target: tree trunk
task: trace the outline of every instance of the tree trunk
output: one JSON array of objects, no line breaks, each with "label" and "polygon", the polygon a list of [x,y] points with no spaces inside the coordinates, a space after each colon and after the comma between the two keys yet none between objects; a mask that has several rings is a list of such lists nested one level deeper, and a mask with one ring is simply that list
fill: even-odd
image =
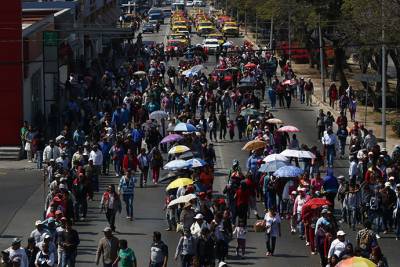
[{"label": "tree trunk", "polygon": [[331,80],[333,81],[337,81],[337,74],[339,77],[341,86],[348,87],[348,83],[344,72],[344,67],[346,59],[344,49],[340,47],[334,45],[334,54],[335,54],[333,70],[332,71]]}]

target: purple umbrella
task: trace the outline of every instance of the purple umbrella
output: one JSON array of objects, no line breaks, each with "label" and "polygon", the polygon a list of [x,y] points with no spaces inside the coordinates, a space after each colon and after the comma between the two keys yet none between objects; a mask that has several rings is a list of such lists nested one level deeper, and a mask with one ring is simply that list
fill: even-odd
[{"label": "purple umbrella", "polygon": [[169,134],[168,136],[164,137],[160,143],[162,144],[167,143],[178,141],[183,139],[183,137],[181,135],[177,134]]}]

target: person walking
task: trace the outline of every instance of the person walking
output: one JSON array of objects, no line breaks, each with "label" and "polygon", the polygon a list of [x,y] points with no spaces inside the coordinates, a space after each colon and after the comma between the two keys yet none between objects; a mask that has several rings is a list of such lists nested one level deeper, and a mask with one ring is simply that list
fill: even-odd
[{"label": "person walking", "polygon": [[143,186],[146,187],[148,174],[150,164],[150,160],[148,154],[147,156],[146,149],[144,148],[142,148],[137,158],[139,163],[138,165],[141,172],[140,179],[140,187],[142,188]]},{"label": "person walking", "polygon": [[267,251],[266,256],[273,256],[275,249],[276,244],[276,240],[279,235],[280,238],[281,234],[281,219],[278,213],[276,213],[275,208],[271,207],[266,214],[264,218],[266,229],[266,245]]},{"label": "person walking", "polygon": [[116,260],[114,261],[113,266],[118,266],[118,262],[120,267],[137,267],[137,260],[134,251],[130,248],[128,248],[128,244],[126,240],[121,239],[120,241],[119,239],[119,247],[118,256]]},{"label": "person walking", "polygon": [[99,240],[98,246],[96,254],[96,265],[99,265],[101,258],[103,265],[103,267],[113,267],[114,262],[115,262],[118,257],[118,246],[119,242],[118,238],[114,237],[112,233],[113,231],[110,227],[106,227],[103,231],[104,235],[104,237]]},{"label": "person walking", "polygon": [[235,237],[237,241],[236,252],[236,256],[240,256],[239,255],[240,250],[242,254],[241,256],[242,260],[244,257],[246,245],[246,235],[247,231],[246,229],[243,221],[239,221],[238,226],[236,226],[233,232],[233,236]]},{"label": "person walking", "polygon": [[150,251],[149,267],[167,267],[168,261],[168,247],[161,239],[161,233],[156,231],[153,234],[153,243],[151,244]]},{"label": "person walking", "polygon": [[335,108],[335,104],[338,98],[338,91],[335,83],[332,83],[329,88],[328,90],[329,102],[329,106],[334,109]]},{"label": "person walking", "polygon": [[122,197],[122,199],[125,203],[127,216],[126,218],[130,220],[134,219],[133,218],[133,207],[134,191],[135,187],[136,179],[132,174],[132,170],[128,168],[125,175],[121,177],[121,178],[119,182],[118,191],[119,193]]},{"label": "person walking", "polygon": [[196,248],[196,241],[194,237],[192,235],[190,229],[183,229],[183,234],[180,238],[177,246],[174,259],[177,260],[179,255],[181,262],[181,267],[188,267],[192,266],[193,258],[195,254]]},{"label": "person walking", "polygon": [[316,120],[316,124],[318,131],[318,135],[317,139],[320,140],[322,137],[325,130],[325,114],[323,110],[324,109],[320,109],[318,116]]},{"label": "person walking", "polygon": [[74,267],[76,259],[77,253],[77,249],[80,243],[79,235],[77,231],[72,228],[72,222],[69,220],[65,220],[65,228],[58,232],[57,241],[58,239],[58,250],[62,252],[59,261],[59,267]]},{"label": "person walking", "polygon": [[314,87],[310,77],[310,79],[305,83],[304,87],[305,95],[305,101],[307,106],[311,106],[312,104],[312,96],[314,92]]},{"label": "person walking", "polygon": [[104,209],[106,216],[107,220],[112,231],[115,231],[115,217],[117,212],[121,213],[121,204],[120,197],[115,190],[115,186],[113,185],[109,185],[107,191],[103,193],[103,195],[101,201],[101,213]]},{"label": "person walking", "polygon": [[153,184],[158,184],[158,182],[160,174],[160,170],[163,165],[163,158],[158,146],[155,146],[151,151],[149,154],[150,164],[152,171],[152,178]]}]

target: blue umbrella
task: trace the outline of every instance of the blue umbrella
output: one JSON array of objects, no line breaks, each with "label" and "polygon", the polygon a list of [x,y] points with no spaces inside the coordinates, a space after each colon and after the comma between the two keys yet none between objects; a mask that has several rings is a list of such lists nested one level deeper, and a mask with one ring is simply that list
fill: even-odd
[{"label": "blue umbrella", "polygon": [[177,132],[193,132],[197,131],[196,127],[191,124],[187,123],[179,123],[174,127],[174,131]]},{"label": "blue umbrella", "polygon": [[189,166],[189,167],[193,168],[206,166],[204,165],[208,164],[202,159],[198,158],[194,158],[192,159],[186,161],[186,162]]},{"label": "blue umbrella", "polygon": [[295,166],[289,165],[291,166],[284,166],[275,171],[273,175],[277,177],[286,177],[290,178],[291,177],[296,177],[300,176],[304,171],[300,168]]},{"label": "blue umbrella", "polygon": [[174,160],[167,163],[164,167],[165,170],[177,170],[187,168],[189,167],[188,163],[184,160],[177,159],[179,160]]},{"label": "blue umbrella", "polygon": [[270,172],[274,172],[283,167],[288,165],[288,163],[283,161],[273,161],[268,163],[262,164],[258,170],[258,172],[263,172],[261,173]]}]

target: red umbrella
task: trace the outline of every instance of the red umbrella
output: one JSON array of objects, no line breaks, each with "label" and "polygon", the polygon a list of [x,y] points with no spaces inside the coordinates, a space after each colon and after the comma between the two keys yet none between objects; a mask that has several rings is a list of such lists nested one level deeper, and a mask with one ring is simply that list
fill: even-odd
[{"label": "red umbrella", "polygon": [[255,68],[256,66],[256,64],[250,62],[248,63],[243,67],[250,68]]},{"label": "red umbrella", "polygon": [[312,209],[317,209],[323,206],[327,205],[331,205],[331,204],[327,199],[321,198],[313,198],[309,200],[304,204],[303,208],[306,207]]},{"label": "red umbrella", "polygon": [[286,80],[281,83],[284,85],[288,85],[292,86],[297,84],[296,80],[292,79],[293,80]]},{"label": "red umbrella", "polygon": [[284,126],[279,128],[278,131],[281,132],[289,132],[291,133],[296,132],[300,132],[300,131],[297,127],[293,126],[289,126],[291,125],[287,126]]}]

